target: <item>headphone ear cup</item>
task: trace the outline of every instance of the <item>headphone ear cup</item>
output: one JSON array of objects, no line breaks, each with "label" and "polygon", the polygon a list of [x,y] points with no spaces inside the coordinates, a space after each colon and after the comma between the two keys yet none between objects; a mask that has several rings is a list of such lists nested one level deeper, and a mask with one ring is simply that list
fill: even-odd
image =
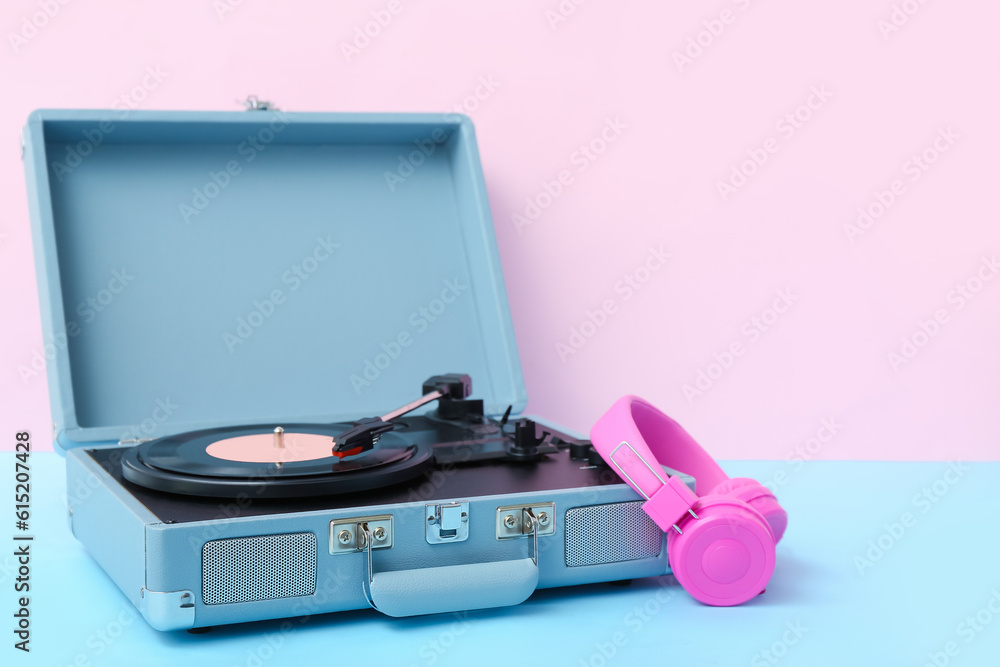
[{"label": "headphone ear cup", "polygon": [[787,527],[787,514],[781,506],[772,492],[764,485],[750,478],[731,478],[723,481],[711,490],[710,495],[725,495],[743,501],[749,505],[763,516],[773,533],[775,544],[780,541]]},{"label": "headphone ear cup", "polygon": [[770,579],[775,565],[775,545],[772,531],[763,517],[746,503],[728,496],[713,495],[700,498],[693,508],[699,519],[687,515],[677,525],[683,532],[668,531],[668,557],[673,573],[683,587],[696,599],[706,604],[716,606],[728,606],[741,604],[761,593]]}]

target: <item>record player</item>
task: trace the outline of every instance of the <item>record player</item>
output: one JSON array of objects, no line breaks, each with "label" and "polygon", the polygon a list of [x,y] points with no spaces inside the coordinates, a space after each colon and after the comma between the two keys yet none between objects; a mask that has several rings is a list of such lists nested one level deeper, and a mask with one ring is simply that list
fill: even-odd
[{"label": "record player", "polygon": [[669,573],[664,534],[641,509],[642,499],[609,469],[584,436],[524,413],[526,397],[472,123],[457,114],[316,114],[257,109],[240,113],[40,111],[31,115],[23,137],[45,340],[55,352],[47,366],[57,448],[66,453],[69,524],[74,534],[155,629],[174,630],[372,607],[392,617],[515,605],[539,588],[628,579]]}]

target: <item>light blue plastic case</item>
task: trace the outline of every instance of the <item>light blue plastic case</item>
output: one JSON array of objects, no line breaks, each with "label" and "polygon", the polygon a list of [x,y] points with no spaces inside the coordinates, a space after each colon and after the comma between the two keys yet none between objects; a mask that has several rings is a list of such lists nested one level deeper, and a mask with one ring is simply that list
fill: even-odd
[{"label": "light blue plastic case", "polygon": [[[209,428],[256,424],[338,422],[376,415],[411,401],[427,377],[450,372],[468,373],[488,415],[521,414],[526,398],[472,123],[456,114],[316,114],[260,110],[234,113],[106,111],[38,111],[30,116],[23,138],[44,334],[54,353],[47,366],[57,444],[66,450],[70,529],[155,629],[168,630],[372,607],[393,616],[516,604],[537,588],[651,576],[668,572],[663,535],[641,511],[637,494],[613,477],[603,480],[584,462],[560,461],[565,477],[595,481],[548,487],[544,471],[503,493],[441,498],[453,469],[418,481],[406,502],[278,510],[246,516],[239,499],[221,503],[211,520],[168,522],[137,499],[111,463],[134,442]],[[361,526],[387,531],[369,555],[358,544]],[[525,530],[529,509],[546,520],[534,533]]]}]

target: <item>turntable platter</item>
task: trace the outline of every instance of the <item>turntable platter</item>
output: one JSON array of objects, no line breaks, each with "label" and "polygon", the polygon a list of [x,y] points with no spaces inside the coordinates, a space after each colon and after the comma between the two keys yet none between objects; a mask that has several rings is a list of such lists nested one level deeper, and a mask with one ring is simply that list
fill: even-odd
[{"label": "turntable platter", "polygon": [[332,438],[350,425],[338,424],[284,424],[284,448],[273,446],[274,426],[240,427],[204,430],[166,437],[138,445],[126,451],[122,458],[122,474],[126,480],[150,489],[175,494],[215,497],[285,498],[342,494],[383,487],[412,479],[431,467],[434,460],[429,444],[412,442],[398,433],[385,433],[376,447],[359,455],[344,459],[332,455]]}]

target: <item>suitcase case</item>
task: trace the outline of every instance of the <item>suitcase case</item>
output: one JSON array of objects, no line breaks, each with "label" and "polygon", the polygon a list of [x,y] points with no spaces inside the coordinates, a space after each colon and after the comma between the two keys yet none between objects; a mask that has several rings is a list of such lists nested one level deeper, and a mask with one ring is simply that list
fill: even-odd
[{"label": "suitcase case", "polygon": [[[230,498],[177,495],[136,485],[122,476],[122,456],[141,442],[214,429],[345,422],[382,413],[411,399],[425,378],[451,370],[469,374],[489,424],[521,417],[527,401],[473,127],[464,115],[289,113],[263,108],[245,112],[39,111],[30,116],[23,139],[56,446],[67,458],[68,523],[74,534],[154,629],[173,630],[373,607],[393,617],[517,604],[539,588],[660,575],[669,572],[663,534],[641,510],[640,498],[588,452],[584,437],[534,417],[550,449],[525,464],[439,464],[407,482],[354,493],[272,501],[246,493]],[[405,422],[413,438],[439,439],[440,413],[428,405]]]}]

